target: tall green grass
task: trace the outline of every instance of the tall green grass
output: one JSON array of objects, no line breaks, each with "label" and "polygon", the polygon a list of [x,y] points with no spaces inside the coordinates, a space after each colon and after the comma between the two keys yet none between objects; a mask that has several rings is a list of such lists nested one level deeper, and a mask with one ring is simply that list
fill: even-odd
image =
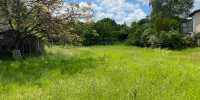
[{"label": "tall green grass", "polygon": [[17,99],[22,100],[31,100],[36,99],[49,100],[62,100],[71,99],[75,100],[84,99],[91,99],[96,100],[100,99],[111,100],[119,99],[126,100],[140,99],[144,100],[149,99],[196,99],[200,98],[200,48],[189,49],[180,51],[174,51],[162,49],[154,49],[125,46],[118,46],[104,46],[82,47],[77,47],[69,49],[60,48],[60,47],[47,48],[47,54],[44,56],[31,58],[27,58],[22,61],[0,61],[0,99],[11,100]]}]

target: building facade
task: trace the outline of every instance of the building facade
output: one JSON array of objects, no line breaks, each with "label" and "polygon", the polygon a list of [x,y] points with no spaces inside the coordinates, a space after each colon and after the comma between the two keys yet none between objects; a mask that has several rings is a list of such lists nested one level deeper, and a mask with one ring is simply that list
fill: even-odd
[{"label": "building facade", "polygon": [[200,31],[200,9],[193,12],[193,13],[189,15],[189,17],[193,18],[185,22],[183,22],[181,26],[182,26],[181,30],[182,28],[182,33],[185,35],[189,34],[193,36],[194,36],[194,33],[199,33]]}]

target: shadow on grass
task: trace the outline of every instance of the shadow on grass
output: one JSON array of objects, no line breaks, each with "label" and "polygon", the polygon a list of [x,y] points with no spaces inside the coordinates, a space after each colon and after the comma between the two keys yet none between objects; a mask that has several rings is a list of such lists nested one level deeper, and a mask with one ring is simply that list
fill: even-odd
[{"label": "shadow on grass", "polygon": [[[86,69],[91,69],[96,68],[96,67],[99,63],[98,64],[98,59],[96,59],[90,56],[85,57],[73,56],[68,56],[58,53],[60,54],[48,54],[42,57],[27,58],[26,60],[19,62],[21,61],[10,61],[12,60],[4,61],[6,60],[2,61],[0,59],[0,83],[3,84],[12,83],[16,83],[23,84],[27,82],[31,82],[40,78],[46,73],[53,71],[59,71],[63,75],[67,75],[72,76],[77,73],[80,73]],[[47,76],[50,77],[52,76]]]}]

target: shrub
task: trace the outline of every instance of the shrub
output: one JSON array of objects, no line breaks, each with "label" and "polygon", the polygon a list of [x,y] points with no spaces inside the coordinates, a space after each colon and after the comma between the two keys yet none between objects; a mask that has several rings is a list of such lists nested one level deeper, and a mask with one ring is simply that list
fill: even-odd
[{"label": "shrub", "polygon": [[187,35],[183,38],[184,40],[184,45],[188,47],[194,47],[199,45],[200,39],[199,41],[200,37],[200,33],[194,33],[194,37],[189,35]]},{"label": "shrub", "polygon": [[140,41],[142,33],[142,30],[141,29],[137,29],[135,33],[134,31],[134,34],[132,38],[131,43],[133,45],[140,46]]},{"label": "shrub", "polygon": [[178,49],[182,48],[183,47],[183,43],[182,34],[177,30],[172,30],[174,29],[170,30],[169,32],[163,31],[159,34],[159,44],[158,45],[163,48]]},{"label": "shrub", "polygon": [[146,30],[145,30],[141,36],[140,43],[141,45],[147,47],[151,46],[151,43],[148,42],[150,38],[153,38],[148,36],[158,35],[157,34],[156,30],[152,29],[148,29]]},{"label": "shrub", "polygon": [[95,45],[97,42],[99,35],[96,31],[97,30],[93,30],[89,28],[85,28],[87,29],[83,30],[83,36],[84,40],[83,41],[83,45],[88,46]]},{"label": "shrub", "polygon": [[159,40],[159,39],[156,35],[152,34],[154,35],[150,35],[148,38],[148,44],[150,44],[150,47],[155,48],[160,46],[158,44]]},{"label": "shrub", "polygon": [[197,42],[195,38],[189,35],[187,35],[183,38],[184,42],[184,46],[191,47],[193,47],[197,45]]},{"label": "shrub", "polygon": [[194,37],[197,41],[196,42],[199,47],[200,45],[200,32],[196,34],[195,33]]}]

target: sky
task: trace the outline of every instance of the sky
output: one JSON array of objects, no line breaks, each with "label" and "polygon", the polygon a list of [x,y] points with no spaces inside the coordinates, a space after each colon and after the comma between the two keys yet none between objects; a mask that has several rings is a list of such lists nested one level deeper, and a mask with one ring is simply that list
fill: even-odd
[{"label": "sky", "polygon": [[[123,24],[124,22],[129,25],[134,21],[138,21],[144,18],[149,15],[150,15],[151,7],[149,7],[149,0],[79,0],[80,5],[85,6],[88,4],[85,2],[91,2],[92,4],[92,6],[91,6],[95,13],[93,14],[95,15],[94,20],[97,21],[108,17],[115,20],[118,24]],[[195,0],[195,2],[194,7],[192,11],[197,10],[195,9],[200,9],[200,0]]]}]

